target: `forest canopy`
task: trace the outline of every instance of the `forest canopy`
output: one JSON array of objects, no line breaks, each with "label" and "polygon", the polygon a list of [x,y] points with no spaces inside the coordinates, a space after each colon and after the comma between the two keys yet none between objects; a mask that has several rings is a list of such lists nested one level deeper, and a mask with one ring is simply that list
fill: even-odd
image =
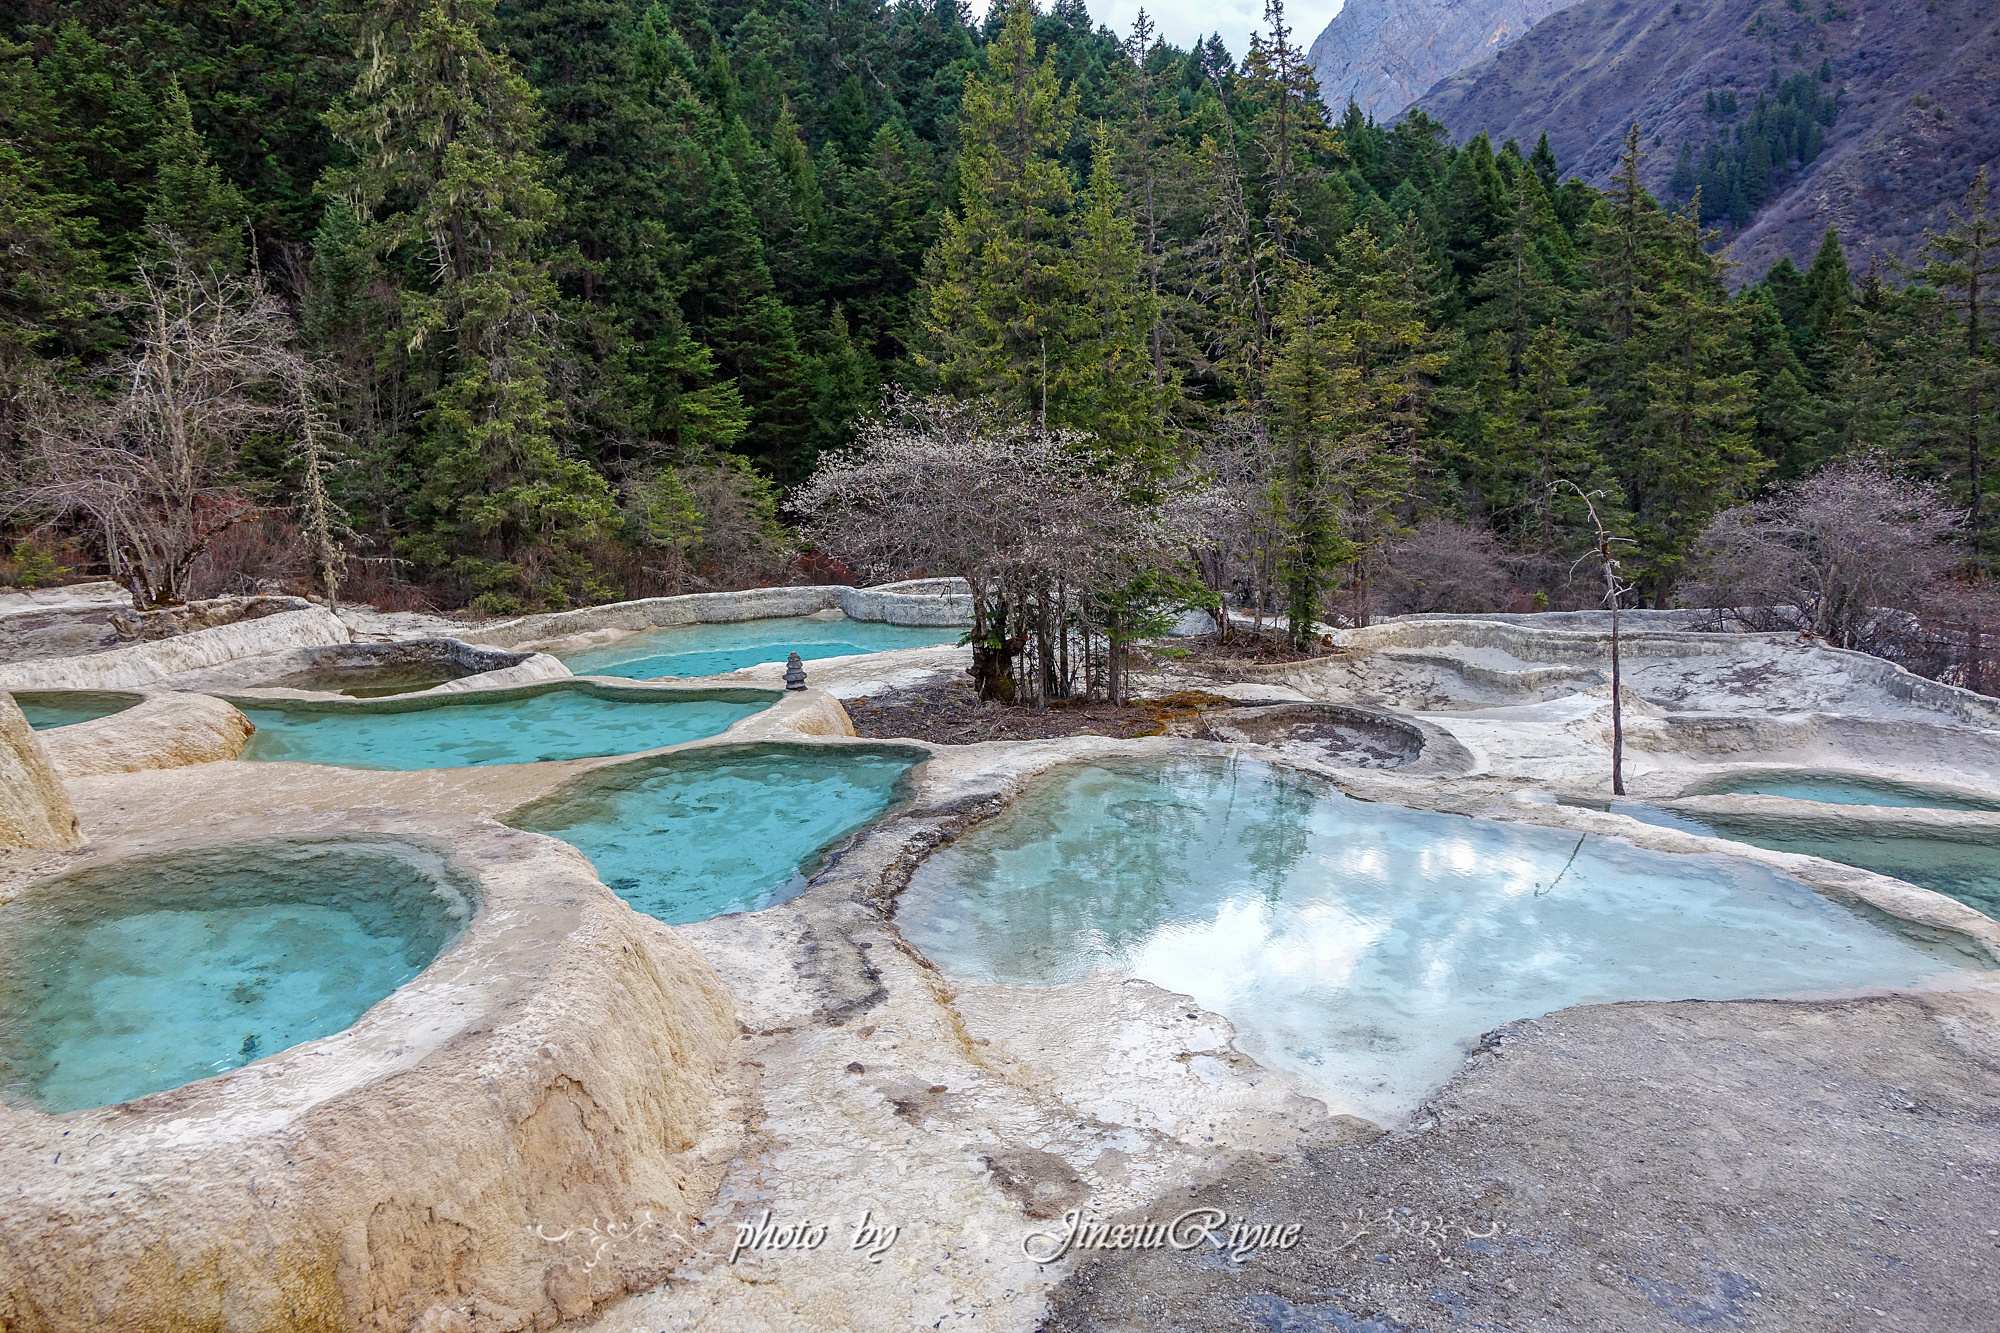
[{"label": "forest canopy", "polygon": [[[990,422],[985,444],[954,437],[942,457],[1069,455],[1035,464],[1116,510],[1144,558],[1035,557],[994,605],[1057,627],[1035,690],[1052,689],[1070,618],[1128,637],[1171,604],[1282,617],[1297,648],[1315,626],[1397,611],[1594,605],[1584,495],[1620,539],[1630,600],[1658,607],[1734,585],[1703,565],[1743,548],[1744,525],[1837,461],[1842,485],[1927,497],[1923,595],[1885,590],[1941,625],[1980,601],[1996,544],[1984,465],[2000,377],[1991,295],[1996,240],[1983,177],[1916,268],[1855,272],[1833,231],[1808,266],[1731,276],[1703,222],[1755,210],[1774,172],[1805,169],[1837,107],[1818,77],[1799,76],[1743,110],[1715,93],[1716,142],[1686,156],[1666,205],[1640,189],[1641,126],[1606,190],[1566,176],[1547,144],[1452,140],[1420,111],[1390,126],[1324,103],[1279,0],[1245,52],[1098,27],[1081,0],[993,5],[982,21],[956,0],[277,0],[250,7],[171,0],[23,0],[0,19],[0,441],[13,580],[98,570],[159,601],[283,581],[489,615],[715,586],[850,577],[886,548],[850,536],[827,497],[865,454],[916,459],[912,420]],[[225,329],[259,328],[263,354],[208,364],[214,431],[134,376],[194,356]],[[167,582],[131,583],[135,530],[180,524]],[[1934,672],[1967,671],[1930,638]]]}]

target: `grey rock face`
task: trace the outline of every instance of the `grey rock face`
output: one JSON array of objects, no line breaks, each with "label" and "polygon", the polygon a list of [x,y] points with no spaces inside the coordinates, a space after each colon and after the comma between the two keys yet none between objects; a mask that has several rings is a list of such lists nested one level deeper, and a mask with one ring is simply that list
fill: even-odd
[{"label": "grey rock face", "polygon": [[1412,104],[1436,82],[1482,60],[1522,37],[1532,25],[1576,0],[1349,0],[1313,43],[1307,56],[1319,79],[1323,101],[1337,117],[1350,97],[1367,113],[1386,123]]}]

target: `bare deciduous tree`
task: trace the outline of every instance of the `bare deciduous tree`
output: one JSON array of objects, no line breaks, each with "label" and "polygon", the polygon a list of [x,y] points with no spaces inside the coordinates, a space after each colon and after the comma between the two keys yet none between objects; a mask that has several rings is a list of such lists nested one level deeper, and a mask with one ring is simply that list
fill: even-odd
[{"label": "bare deciduous tree", "polygon": [[1406,533],[1380,544],[1377,570],[1369,581],[1371,614],[1394,615],[1415,613],[1484,612],[1505,610],[1523,597],[1508,567],[1510,557],[1497,537],[1485,528],[1439,518],[1426,518]]},{"label": "bare deciduous tree", "polygon": [[[921,572],[962,576],[974,592],[973,678],[982,699],[1043,699],[1068,693],[1070,629],[1080,621],[1086,639],[1100,631],[1110,641],[1104,684],[1107,696],[1119,700],[1123,597],[1136,579],[1173,567],[1205,531],[1206,513],[1198,495],[1162,485],[1137,467],[1090,452],[1088,437],[1073,432],[1045,431],[976,403],[892,392],[879,416],[863,425],[854,447],[828,456],[792,500],[814,544],[864,574],[882,579]],[[1035,672],[1028,691],[1016,686],[1016,657]]]},{"label": "bare deciduous tree", "polygon": [[1949,504],[1943,487],[1901,476],[1876,457],[1839,460],[1766,500],[1724,511],[1709,523],[1696,548],[1701,581],[1681,600],[1729,608],[1754,628],[1798,627],[1839,646],[1874,652],[1907,632],[1906,620],[1929,599],[1962,557],[1954,542],[1962,531],[1963,513]]},{"label": "bare deciduous tree", "polygon": [[215,274],[168,243],[165,259],[142,268],[133,308],[140,326],[132,351],[105,372],[113,387],[108,397],[52,392],[37,404],[28,424],[28,458],[6,494],[6,506],[18,511],[85,517],[101,530],[113,571],[141,610],[185,601],[190,570],[214,536],[260,511],[235,475],[240,449],[255,434],[285,429],[295,415],[309,370],[289,345],[293,330],[280,305],[253,280]]}]

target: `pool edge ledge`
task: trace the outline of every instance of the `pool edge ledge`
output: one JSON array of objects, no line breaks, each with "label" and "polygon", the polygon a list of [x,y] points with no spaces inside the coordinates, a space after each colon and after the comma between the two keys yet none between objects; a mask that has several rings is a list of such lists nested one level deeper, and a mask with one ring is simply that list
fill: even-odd
[{"label": "pool edge ledge", "polygon": [[[213,823],[94,848],[68,870],[147,853],[259,841],[399,843],[437,855],[476,885],[483,901],[464,931],[421,973],[344,1030],[217,1076],[113,1106],[55,1115],[17,1106],[0,1107],[0,1170],[17,1183],[0,1204],[0,1220],[14,1237],[0,1261],[14,1316],[53,1331],[122,1327],[221,1326],[248,1331],[409,1327],[437,1306],[464,1311],[476,1300],[523,1314],[526,1327],[580,1317],[615,1297],[656,1284],[678,1263],[718,1177],[718,1111],[735,1087],[724,1053],[739,1031],[732,1001],[711,966],[676,933],[625,908],[566,844],[479,818],[379,810],[334,810],[287,818]],[[592,1229],[618,1221],[638,1229],[607,1249],[594,1246]]]}]

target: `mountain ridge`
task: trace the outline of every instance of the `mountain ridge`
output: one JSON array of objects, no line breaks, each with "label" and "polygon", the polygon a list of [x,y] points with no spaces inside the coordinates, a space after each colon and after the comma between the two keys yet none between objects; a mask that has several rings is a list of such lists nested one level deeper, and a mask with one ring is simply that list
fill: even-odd
[{"label": "mountain ridge", "polygon": [[[1640,173],[1647,187],[1668,203],[1685,197],[1672,187],[1681,143],[1729,142],[1761,96],[1774,101],[1777,80],[1819,70],[1837,106],[1816,158],[1772,165],[1773,192],[1743,227],[1728,236],[1728,255],[1754,277],[1782,256],[1807,260],[1827,226],[1838,226],[1855,262],[1915,258],[1925,227],[1940,228],[1980,166],[2000,166],[2000,111],[1990,93],[2000,85],[2000,8],[1985,0],[1817,0],[1775,6],[1763,0],[1582,0],[1554,14],[1496,55],[1440,81],[1414,102],[1462,140],[1484,130],[1497,141],[1548,134],[1565,171],[1600,185],[1609,180],[1627,126],[1637,120],[1649,153]],[[1707,94],[1734,92],[1729,116],[1711,114]]]},{"label": "mountain ridge", "polygon": [[1337,117],[1350,98],[1376,119],[1388,122],[1440,80],[1488,57],[1492,52],[1524,36],[1535,23],[1576,0],[1350,0],[1311,44],[1307,57],[1320,82],[1323,99]]}]

